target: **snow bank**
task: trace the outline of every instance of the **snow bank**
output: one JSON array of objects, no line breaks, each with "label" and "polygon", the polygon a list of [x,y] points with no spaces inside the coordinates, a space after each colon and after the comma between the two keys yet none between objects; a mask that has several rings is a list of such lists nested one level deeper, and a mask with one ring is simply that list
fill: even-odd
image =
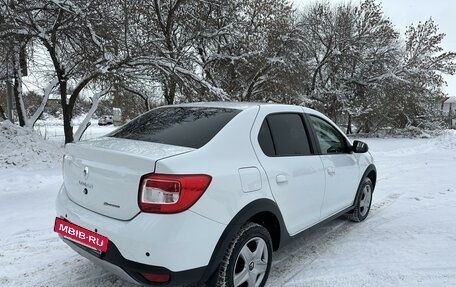
[{"label": "snow bank", "polygon": [[14,167],[46,167],[50,168],[59,166],[63,155],[63,148],[54,143],[45,140],[33,130],[17,126],[7,121],[0,122],[0,169],[4,169]]},{"label": "snow bank", "polygon": [[[36,127],[49,126],[62,126],[63,124],[63,117],[60,115],[59,117],[55,117],[51,115],[43,113],[41,119],[37,120],[36,124],[35,125]],[[81,124],[85,118],[87,114],[88,113],[82,113],[84,114],[74,116],[72,120],[72,124],[73,126],[77,126]],[[98,118],[94,114],[91,120],[91,124],[95,124],[98,122]]]},{"label": "snow bank", "polygon": [[441,135],[435,138],[434,143],[438,147],[445,149],[456,150],[456,130],[445,130]]}]

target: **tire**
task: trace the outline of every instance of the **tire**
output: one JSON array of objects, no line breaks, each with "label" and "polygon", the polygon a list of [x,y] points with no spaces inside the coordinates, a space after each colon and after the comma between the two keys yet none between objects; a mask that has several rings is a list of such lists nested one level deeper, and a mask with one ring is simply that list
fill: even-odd
[{"label": "tire", "polygon": [[271,237],[267,229],[258,224],[249,222],[242,226],[242,227],[231,242],[229,247],[217,271],[215,280],[215,286],[220,287],[263,287],[268,279],[272,261],[272,242]]},{"label": "tire", "polygon": [[373,190],[373,184],[369,178],[365,178],[361,186],[360,185],[360,190],[358,195],[356,199],[355,207],[351,214],[348,214],[348,218],[355,222],[360,222],[366,219],[369,213],[371,207]]}]

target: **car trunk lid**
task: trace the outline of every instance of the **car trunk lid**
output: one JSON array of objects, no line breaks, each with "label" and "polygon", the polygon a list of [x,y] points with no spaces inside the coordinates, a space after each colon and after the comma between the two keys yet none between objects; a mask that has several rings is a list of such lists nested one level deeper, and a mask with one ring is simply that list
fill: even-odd
[{"label": "car trunk lid", "polygon": [[65,149],[64,166],[64,185],[70,199],[76,203],[92,211],[114,218],[122,220],[129,220],[140,212],[138,204],[138,190],[141,177],[146,174],[153,173],[155,169],[155,161],[161,159],[192,151],[192,148],[126,139],[104,137],[98,139],[67,145]]}]

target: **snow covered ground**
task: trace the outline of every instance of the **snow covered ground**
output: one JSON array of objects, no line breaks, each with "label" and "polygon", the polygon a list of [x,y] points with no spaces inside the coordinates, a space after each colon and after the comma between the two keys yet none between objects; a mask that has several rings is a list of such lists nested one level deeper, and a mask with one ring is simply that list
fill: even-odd
[{"label": "snow covered ground", "polygon": [[[35,126],[35,130],[44,138],[54,142],[64,142],[64,131],[62,125],[62,119],[50,117],[45,120],[38,120]],[[91,125],[87,129],[83,135],[81,140],[83,140],[100,136],[110,132],[117,128],[113,125],[105,126],[98,126],[98,119],[91,119],[90,121]],[[75,117],[72,122],[74,131],[76,131],[84,119],[86,114]]]},{"label": "snow covered ground", "polygon": [[[268,286],[456,286],[456,131],[449,131],[441,137],[427,139],[366,139],[376,160],[379,176],[371,213],[365,222],[356,224],[341,218],[306,232],[285,248],[274,254],[274,261]],[[29,145],[8,138],[0,133],[0,286],[133,286],[74,253],[71,249],[61,242],[53,231],[55,197],[62,181],[60,165],[61,147],[57,144],[51,148],[51,153],[40,152],[39,156],[33,155],[33,149],[39,150],[48,148],[49,143],[41,143],[37,140]],[[17,149],[16,154],[3,148],[6,144],[15,145]],[[1,163],[4,159],[9,160],[14,155],[16,165]],[[97,127],[98,133],[111,130]],[[25,156],[20,160],[21,150]]]}]

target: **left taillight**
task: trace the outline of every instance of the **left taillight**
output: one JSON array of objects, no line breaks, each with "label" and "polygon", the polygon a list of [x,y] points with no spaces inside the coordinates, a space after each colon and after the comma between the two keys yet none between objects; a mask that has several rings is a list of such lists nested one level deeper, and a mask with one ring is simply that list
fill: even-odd
[{"label": "left taillight", "polygon": [[188,209],[201,197],[208,187],[211,181],[211,176],[202,174],[190,175],[149,174],[142,177],[140,185],[138,203],[141,211],[151,213],[177,213]]}]

